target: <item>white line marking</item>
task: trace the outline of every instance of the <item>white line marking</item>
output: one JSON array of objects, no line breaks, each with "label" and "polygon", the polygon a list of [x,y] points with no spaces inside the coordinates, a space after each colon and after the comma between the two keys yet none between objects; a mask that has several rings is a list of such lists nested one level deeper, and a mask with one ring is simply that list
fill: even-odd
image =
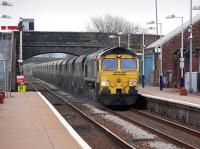
[{"label": "white line marking", "polygon": [[86,149],[91,149],[91,147],[80,137],[77,133],[66,121],[60,114],[47,99],[39,92],[37,92],[40,96],[45,102],[49,107],[51,110],[59,120],[61,123],[67,130],[74,139],[75,140],[76,140],[81,147],[81,148]]},{"label": "white line marking", "polygon": [[200,105],[188,102],[180,101],[175,99],[171,99],[162,97],[150,95],[146,94],[140,93],[142,96],[149,97],[155,99],[162,100],[175,103],[182,104],[188,106],[197,107],[195,108],[200,108]]}]

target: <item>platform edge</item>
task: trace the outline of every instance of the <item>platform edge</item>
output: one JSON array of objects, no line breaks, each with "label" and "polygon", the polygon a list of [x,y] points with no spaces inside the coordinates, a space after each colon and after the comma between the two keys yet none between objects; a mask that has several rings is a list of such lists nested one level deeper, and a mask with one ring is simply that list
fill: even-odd
[{"label": "platform edge", "polygon": [[41,97],[51,110],[61,123],[70,134],[78,143],[83,149],[91,149],[91,147],[80,137],[77,133],[66,121],[60,114],[47,99],[39,92],[37,92],[40,97]]},{"label": "platform edge", "polygon": [[173,102],[179,104],[186,105],[184,106],[189,106],[197,108],[200,108],[200,105],[192,103],[181,101],[179,101],[175,99],[166,98],[157,96],[150,95],[142,93],[138,93],[141,95],[145,97],[154,99],[168,101],[169,102]]}]

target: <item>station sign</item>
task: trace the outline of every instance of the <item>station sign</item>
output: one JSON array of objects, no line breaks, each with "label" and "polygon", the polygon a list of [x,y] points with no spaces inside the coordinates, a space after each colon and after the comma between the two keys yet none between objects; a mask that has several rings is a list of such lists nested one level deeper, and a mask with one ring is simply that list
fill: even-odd
[{"label": "station sign", "polygon": [[184,58],[181,57],[180,60],[180,68],[184,68]]},{"label": "station sign", "polygon": [[1,26],[1,30],[17,30],[17,26]]},{"label": "station sign", "polygon": [[180,62],[184,62],[184,58],[181,57],[180,60]]},{"label": "station sign", "polygon": [[16,60],[20,63],[22,63],[24,61],[21,59]]},{"label": "station sign", "polygon": [[16,76],[16,82],[20,84],[20,83],[24,83],[24,76],[23,75],[20,75]]},{"label": "station sign", "polygon": [[182,60],[180,63],[180,68],[184,68],[184,62]]},{"label": "station sign", "polygon": [[155,55],[160,55],[161,51],[161,48],[159,47],[155,48],[154,49]]}]

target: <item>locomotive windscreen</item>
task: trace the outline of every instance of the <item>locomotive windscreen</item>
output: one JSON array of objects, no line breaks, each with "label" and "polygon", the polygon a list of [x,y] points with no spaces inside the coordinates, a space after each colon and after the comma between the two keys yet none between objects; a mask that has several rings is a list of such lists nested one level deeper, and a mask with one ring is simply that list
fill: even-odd
[{"label": "locomotive windscreen", "polygon": [[117,59],[111,58],[105,58],[103,59],[102,60],[102,69],[105,70],[117,70]]},{"label": "locomotive windscreen", "polygon": [[131,59],[125,58],[127,59],[121,59],[121,70],[136,70],[136,66],[137,68],[136,63],[136,59]]}]

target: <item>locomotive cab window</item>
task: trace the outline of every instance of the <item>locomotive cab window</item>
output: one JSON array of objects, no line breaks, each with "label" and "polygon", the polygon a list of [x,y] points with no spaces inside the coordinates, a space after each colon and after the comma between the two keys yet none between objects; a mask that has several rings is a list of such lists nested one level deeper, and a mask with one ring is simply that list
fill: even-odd
[{"label": "locomotive cab window", "polygon": [[106,58],[102,59],[102,70],[117,70],[117,59],[111,58]]},{"label": "locomotive cab window", "polygon": [[136,59],[131,59],[125,58],[127,59],[121,59],[121,69],[124,70],[136,70],[136,66],[137,68],[136,63]]}]

